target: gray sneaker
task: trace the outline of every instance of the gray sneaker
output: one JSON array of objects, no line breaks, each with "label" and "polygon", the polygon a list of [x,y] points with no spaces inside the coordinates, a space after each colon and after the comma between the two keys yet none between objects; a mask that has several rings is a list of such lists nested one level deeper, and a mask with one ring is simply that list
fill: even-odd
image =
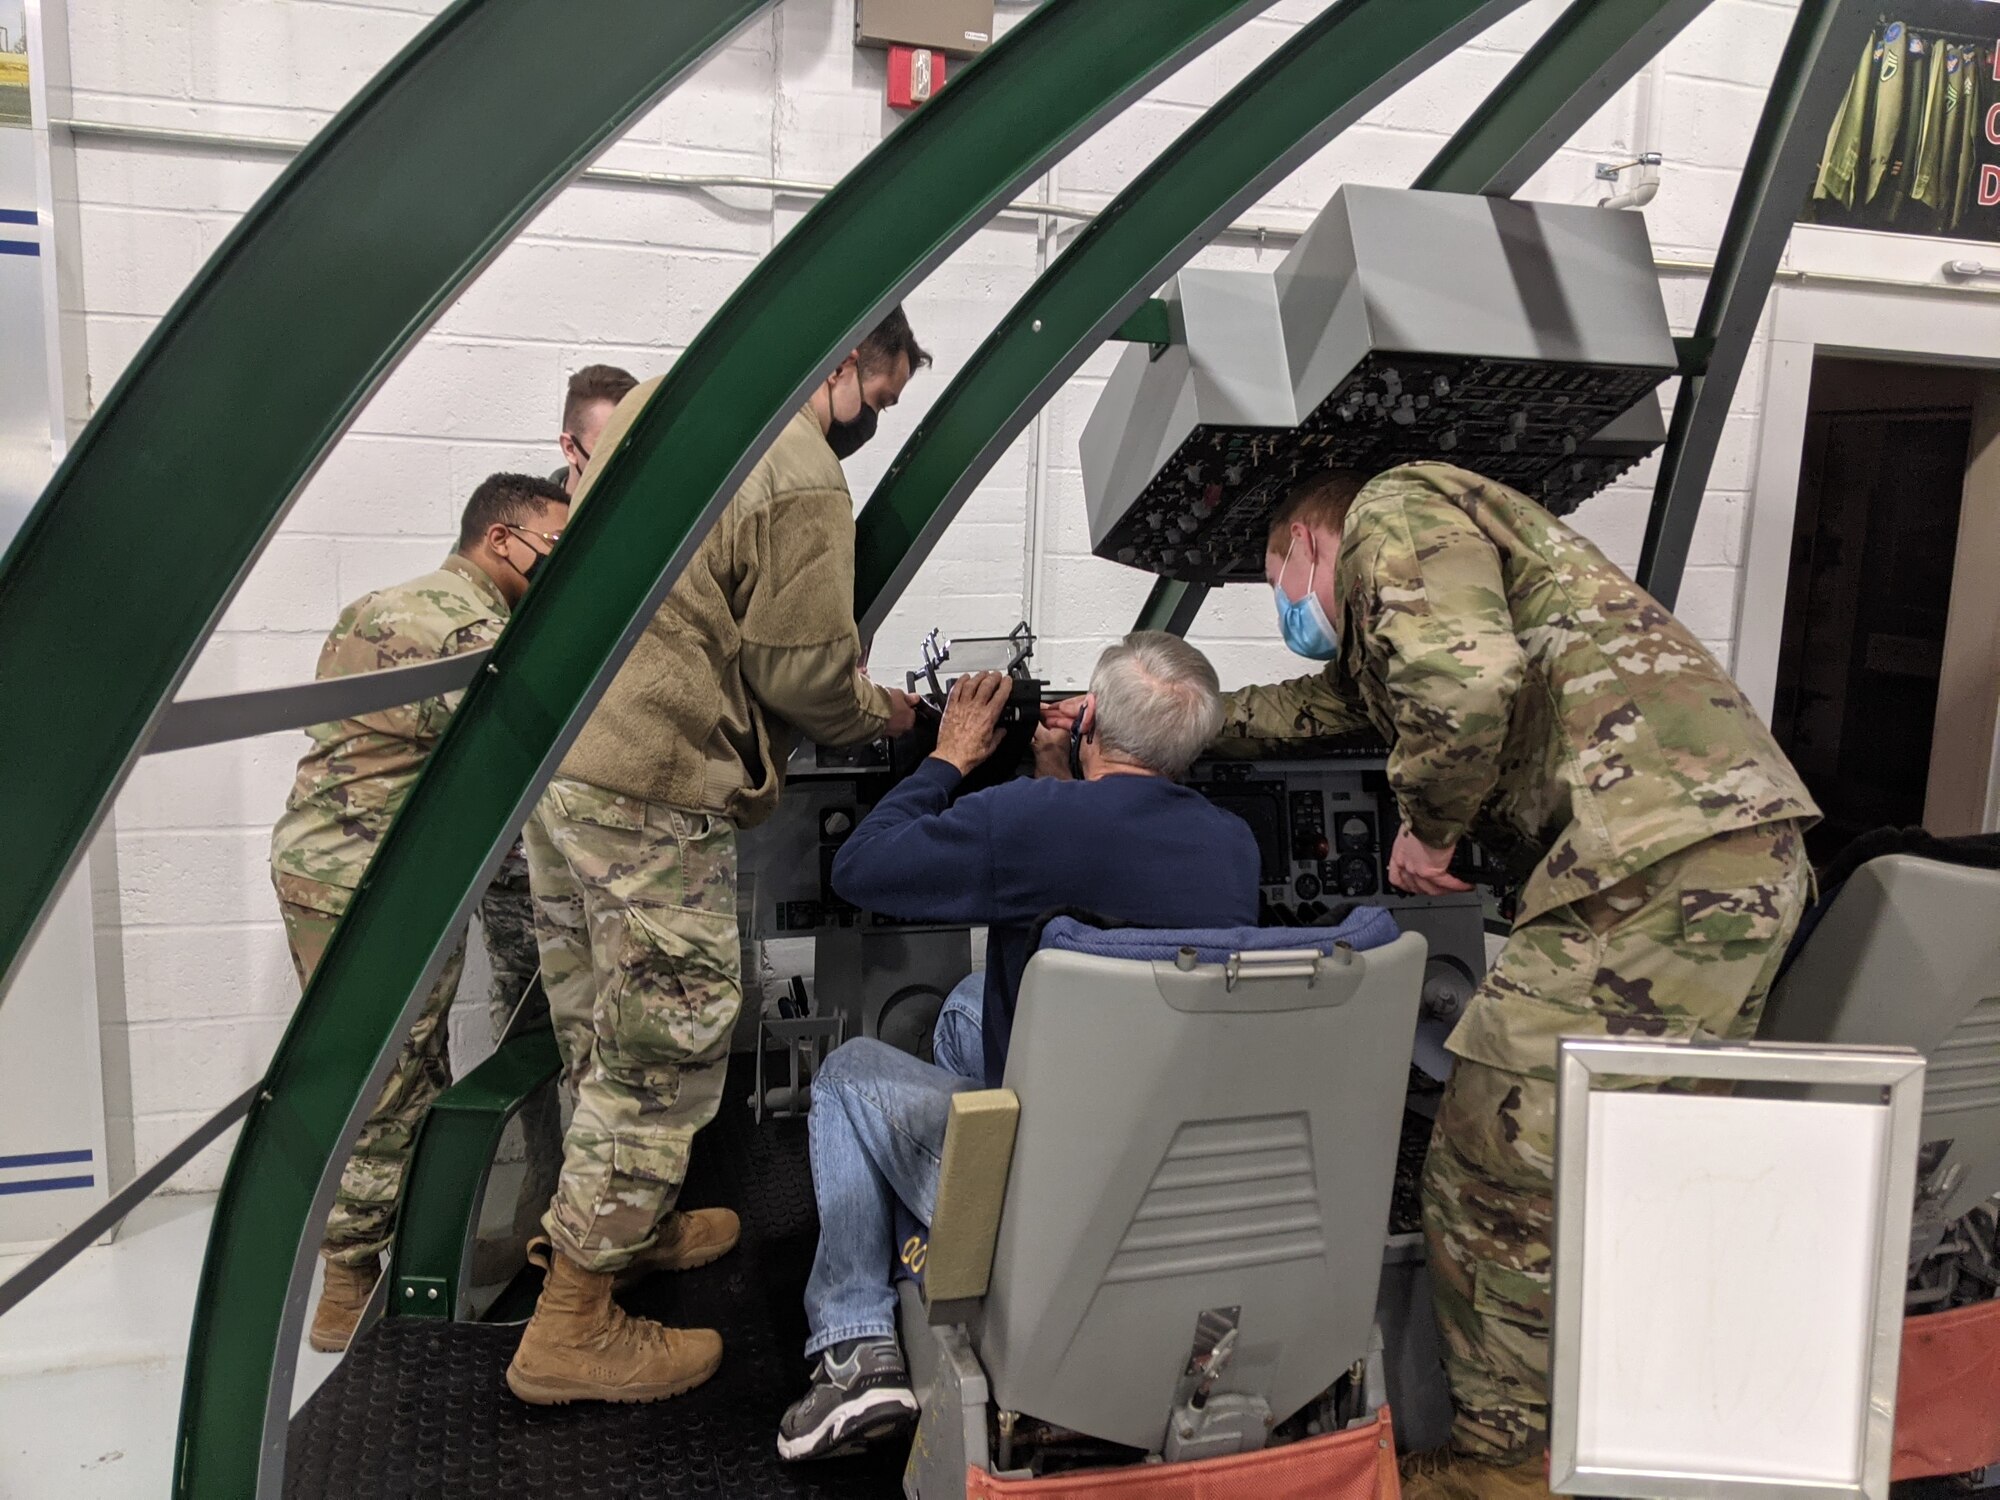
[{"label": "gray sneaker", "polygon": [[777,1447],[782,1460],[795,1461],[856,1452],[868,1443],[909,1430],[919,1410],[899,1347],[892,1338],[851,1341],[820,1353],[809,1391],[788,1409],[781,1421]]}]

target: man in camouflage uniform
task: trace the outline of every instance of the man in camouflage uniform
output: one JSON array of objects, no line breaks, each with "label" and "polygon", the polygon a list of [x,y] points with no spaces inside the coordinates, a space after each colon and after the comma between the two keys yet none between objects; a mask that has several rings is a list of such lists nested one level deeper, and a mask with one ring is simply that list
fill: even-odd
[{"label": "man in camouflage uniform", "polygon": [[1556,1048],[1560,1036],[1747,1038],[1809,892],[1801,829],[1818,812],[1795,772],[1726,673],[1676,620],[1581,537],[1520,494],[1456,467],[1420,463],[1376,477],[1329,473],[1299,487],[1273,520],[1267,565],[1289,644],[1330,663],[1323,673],[1231,694],[1220,751],[1252,754],[1259,744],[1371,729],[1390,743],[1388,775],[1403,818],[1389,864],[1393,884],[1419,894],[1466,890],[1447,868],[1459,839],[1471,835],[1520,882],[1520,907],[1510,939],[1449,1041],[1458,1060],[1439,1114],[1422,1186],[1426,1236],[1455,1415],[1452,1454],[1418,1466],[1406,1496],[1543,1495]]},{"label": "man in camouflage uniform", "polygon": [[[545,983],[576,1101],[557,1192],[545,1220],[547,1281],[506,1376],[512,1392],[528,1403],[663,1400],[705,1382],[721,1362],[721,1340],[712,1330],[668,1328],[624,1313],[611,1298],[618,1279],[703,1265],[734,1248],[740,1225],[729,1209],[676,1210],[694,1136],[718,1110],[741,993],[735,833],[772,812],[798,732],[826,745],[852,745],[912,726],[912,699],[865,679],[853,609],[853,505],[838,461],[862,445],[925,356],[898,309],[851,353],[788,423],[733,497],[632,651],[545,792],[525,831]],[[601,433],[594,454],[615,452],[658,384],[633,390]],[[583,507],[602,468],[593,462],[575,496]]]},{"label": "man in camouflage uniform", "polygon": [[569,494],[574,494],[600,442],[605,427],[617,405],[639,384],[636,378],[622,368],[605,364],[591,364],[574,371],[566,387],[558,444],[566,464],[549,477]]},{"label": "man in camouflage uniform", "polygon": [[[302,986],[309,980],[376,849],[463,695],[454,693],[310,728],[312,748],[300,761],[295,784],[272,837],[272,871],[292,957]],[[367,595],[345,609],[321,651],[316,675],[322,679],[413,665],[491,646],[567,519],[567,498],[559,487],[529,476],[498,474],[481,483],[464,510],[457,548],[434,573]],[[315,1349],[343,1350],[380,1274],[381,1253],[389,1243],[402,1176],[415,1130],[429,1104],[450,1081],[447,1017],[463,966],[462,936],[417,1018],[345,1168],[324,1236],[325,1284],[310,1336]],[[482,921],[493,946],[496,987],[509,984],[517,1001],[534,975],[536,959],[522,944],[524,881],[504,868],[482,901]]]}]

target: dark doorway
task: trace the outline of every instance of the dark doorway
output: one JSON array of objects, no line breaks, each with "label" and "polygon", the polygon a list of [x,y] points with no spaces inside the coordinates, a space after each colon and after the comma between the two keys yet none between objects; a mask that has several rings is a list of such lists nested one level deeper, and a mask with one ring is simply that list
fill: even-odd
[{"label": "dark doorway", "polygon": [[1815,862],[1824,862],[1858,834],[1879,826],[1922,824],[1977,381],[1972,371],[1821,357],[1815,365],[1795,526],[1774,712],[1774,730],[1826,814],[1808,839]]}]

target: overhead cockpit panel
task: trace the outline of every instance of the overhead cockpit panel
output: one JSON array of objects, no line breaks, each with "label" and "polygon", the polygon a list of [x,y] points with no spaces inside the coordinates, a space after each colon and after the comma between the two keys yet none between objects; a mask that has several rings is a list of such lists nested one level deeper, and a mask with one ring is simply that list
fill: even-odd
[{"label": "overhead cockpit panel", "polygon": [[1177,342],[1157,349],[1135,344],[1123,355],[1082,436],[1081,454],[1096,554],[1167,576],[1211,583],[1261,579],[1266,518],[1297,477],[1331,466],[1376,471],[1416,459],[1448,459],[1517,487],[1562,514],[1617,478],[1665,439],[1655,388],[1675,370],[1675,356],[1643,220],[1638,214],[1445,194],[1344,187],[1275,272],[1187,269],[1165,294]]}]

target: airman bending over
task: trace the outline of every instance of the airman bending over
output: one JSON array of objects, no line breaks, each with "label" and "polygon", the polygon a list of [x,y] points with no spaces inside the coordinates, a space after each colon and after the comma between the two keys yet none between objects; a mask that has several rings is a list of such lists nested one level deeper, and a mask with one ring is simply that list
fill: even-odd
[{"label": "airman bending over", "polygon": [[1509,940],[1448,1042],[1458,1061],[1441,1105],[1422,1186],[1425,1231],[1455,1413],[1452,1452],[1414,1467],[1407,1497],[1548,1494],[1540,1459],[1545,1447],[1556,1044],[1562,1036],[1748,1038],[1809,893],[1802,831],[1818,812],[1800,779],[1736,685],[1682,624],[1572,529],[1514,490],[1449,465],[1417,463],[1374,477],[1328,472],[1298,487],[1273,519],[1266,557],[1285,639],[1295,652],[1328,662],[1321,673],[1229,695],[1220,751],[1371,729],[1390,743],[1388,774],[1403,820],[1391,854],[1390,881],[1405,891],[1433,894],[1469,889],[1449,869],[1458,842],[1470,835],[1519,882],[1520,906]]}]

